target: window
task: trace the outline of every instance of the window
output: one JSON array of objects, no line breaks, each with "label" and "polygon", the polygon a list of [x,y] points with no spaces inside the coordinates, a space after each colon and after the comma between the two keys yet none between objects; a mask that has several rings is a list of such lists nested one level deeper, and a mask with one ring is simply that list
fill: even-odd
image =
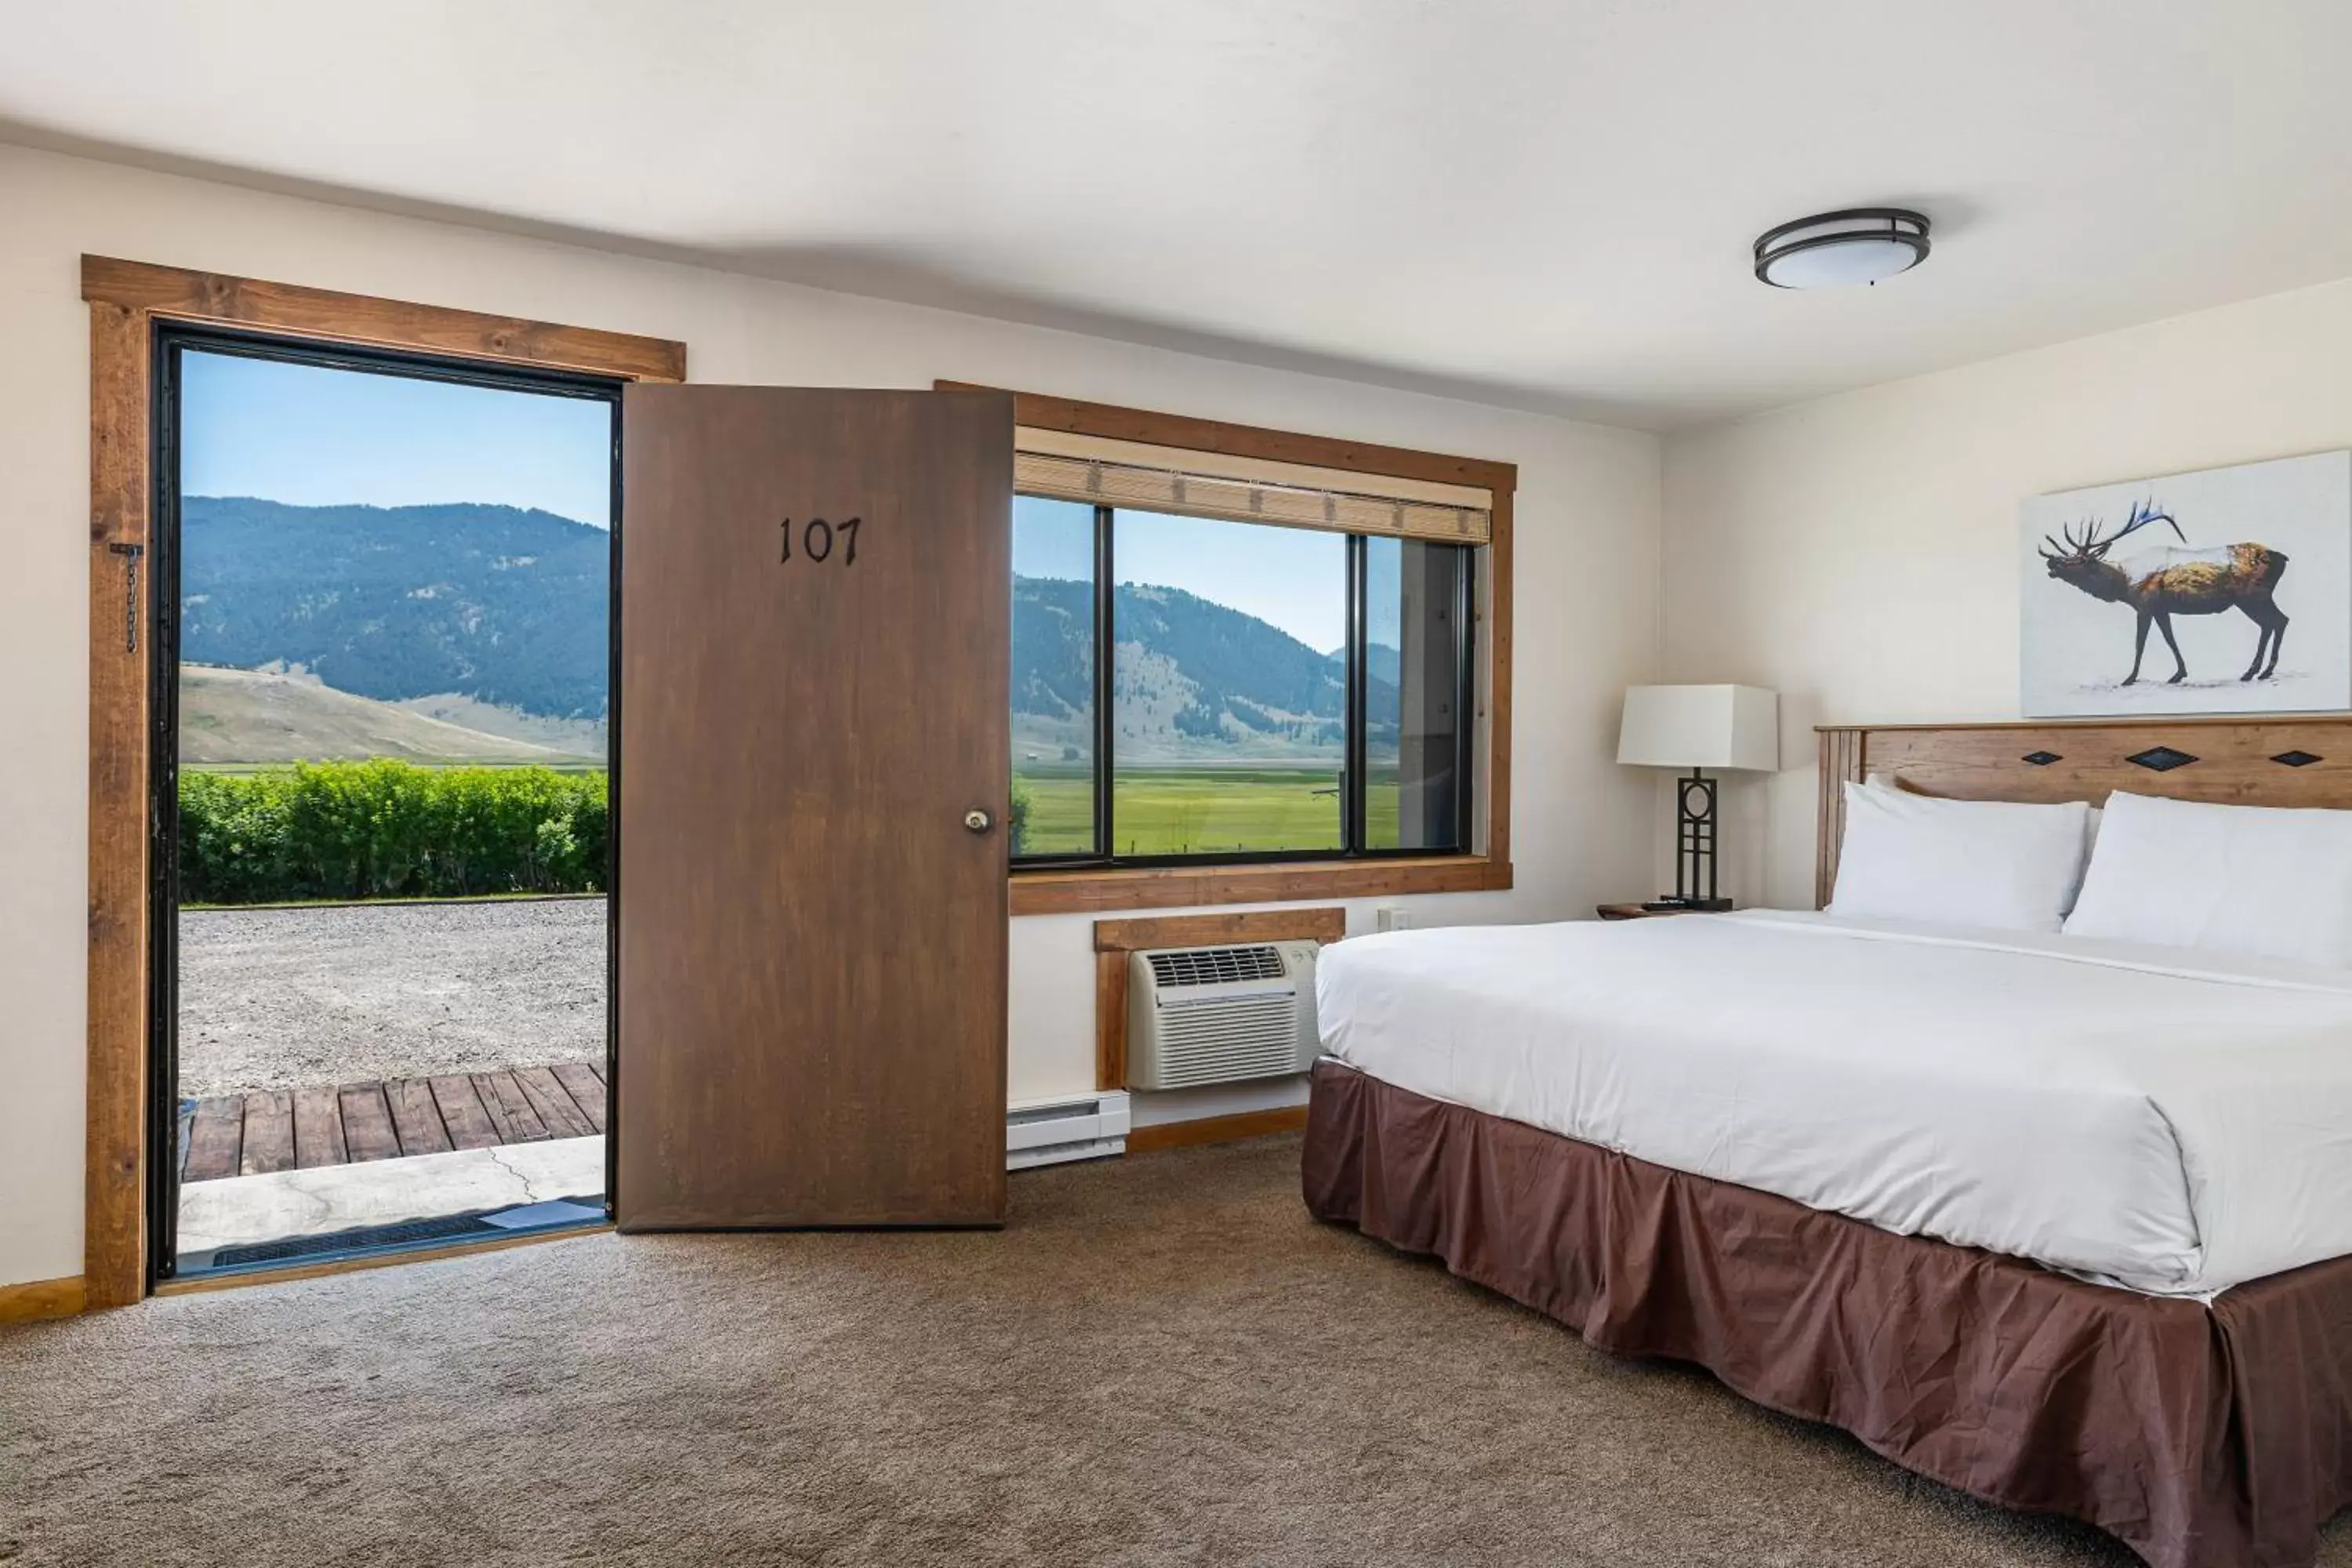
[{"label": "window", "polygon": [[1471,837],[1473,545],[1023,493],[1013,507],[1013,854],[1030,866],[1148,866],[1198,861],[1300,860],[1467,852]]},{"label": "window", "polygon": [[1113,761],[1108,852],[1115,859],[1328,852],[1343,848],[1347,733],[1348,539],[1341,535],[1118,509],[1110,510],[1109,530],[1117,584],[1111,620],[1116,654],[1109,753]]},{"label": "window", "polygon": [[1435,850],[1459,847],[1469,798],[1467,752],[1471,704],[1466,640],[1471,585],[1468,549],[1413,540],[1381,538],[1363,540],[1365,594],[1363,649],[1364,843],[1368,849]]},{"label": "window", "polygon": [[[1013,537],[1012,911],[1015,916],[1505,889],[1514,885],[1510,847],[1513,464],[1014,392]],[[1193,641],[1188,667],[1181,623],[1223,628]],[[1002,391],[940,380],[940,391]]]},{"label": "window", "polygon": [[1097,758],[1097,540],[1094,509],[1077,502],[1016,497],[1013,520],[1013,734],[1015,808],[1011,826],[1014,856],[1088,857],[1097,853],[1098,812]]}]

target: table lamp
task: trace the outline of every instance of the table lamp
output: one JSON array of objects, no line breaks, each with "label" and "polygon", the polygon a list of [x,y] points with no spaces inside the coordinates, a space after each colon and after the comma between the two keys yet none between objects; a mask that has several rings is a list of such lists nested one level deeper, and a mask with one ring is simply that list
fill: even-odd
[{"label": "table lamp", "polygon": [[1688,770],[1677,788],[1677,837],[1675,893],[1644,905],[1651,910],[1725,910],[1733,901],[1717,894],[1717,781],[1705,769],[1772,772],[1779,766],[1777,696],[1771,690],[1736,685],[1634,686],[1626,691],[1618,758],[1620,764]]}]

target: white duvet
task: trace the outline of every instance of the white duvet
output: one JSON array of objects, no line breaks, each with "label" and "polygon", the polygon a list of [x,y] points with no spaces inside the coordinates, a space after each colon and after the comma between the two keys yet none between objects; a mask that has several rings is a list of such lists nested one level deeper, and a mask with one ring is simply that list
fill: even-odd
[{"label": "white duvet", "polygon": [[2147,1293],[2207,1297],[2237,1283],[2352,1251],[2352,973],[2143,945],[1756,911],[1725,916],[1414,931],[1355,939],[1325,949],[1317,971],[1325,1050],[1397,1087],[1901,1231],[1989,1248]]}]

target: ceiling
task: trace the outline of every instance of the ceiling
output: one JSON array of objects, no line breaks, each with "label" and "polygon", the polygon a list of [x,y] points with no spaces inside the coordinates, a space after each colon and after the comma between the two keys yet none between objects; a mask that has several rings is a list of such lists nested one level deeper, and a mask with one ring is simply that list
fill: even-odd
[{"label": "ceiling", "polygon": [[[364,6],[305,0],[4,0],[0,137],[576,237],[824,286],[1617,423],[1669,428],[2351,274],[2352,7],[2337,0],[392,0]],[[1915,205],[1937,226],[1930,262],[1878,288],[1790,295],[1753,281],[1748,247],[1762,228],[1827,206]]]}]

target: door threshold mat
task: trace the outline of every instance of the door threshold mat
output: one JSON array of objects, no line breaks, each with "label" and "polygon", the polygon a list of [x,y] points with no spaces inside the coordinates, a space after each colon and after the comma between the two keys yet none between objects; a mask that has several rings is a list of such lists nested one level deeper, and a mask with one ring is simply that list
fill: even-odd
[{"label": "door threshold mat", "polygon": [[433,1247],[448,1243],[513,1237],[532,1232],[583,1228],[606,1224],[609,1217],[599,1197],[590,1196],[553,1200],[502,1209],[355,1228],[331,1233],[218,1248],[207,1256],[184,1258],[176,1273],[184,1276]]},{"label": "door threshold mat", "polygon": [[564,1226],[604,1224],[607,1216],[601,1201],[562,1198],[538,1202],[482,1215],[483,1222],[499,1230],[510,1232]]},{"label": "door threshold mat", "polygon": [[219,1268],[281,1262],[331,1254],[370,1250],[477,1236],[496,1236],[512,1234],[474,1214],[378,1226],[327,1234],[219,1248],[211,1255],[210,1267]]}]

